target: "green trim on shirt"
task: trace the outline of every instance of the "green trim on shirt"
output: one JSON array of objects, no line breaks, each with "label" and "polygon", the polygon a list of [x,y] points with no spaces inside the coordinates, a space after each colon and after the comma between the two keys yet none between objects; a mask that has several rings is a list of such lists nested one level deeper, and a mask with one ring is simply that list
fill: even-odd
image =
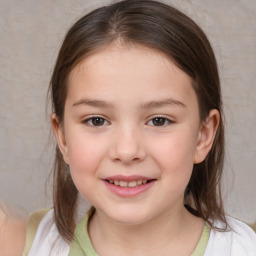
[{"label": "green trim on shirt", "polygon": [[194,251],[191,255],[192,256],[203,256],[206,249],[209,238],[210,230],[209,226],[206,223],[205,225],[201,235],[200,239]]},{"label": "green trim on shirt", "polygon": [[95,251],[91,243],[91,241],[89,237],[87,226],[88,226],[88,221],[95,211],[95,208],[92,207],[86,215],[78,224],[75,230],[74,234],[74,238],[71,244],[70,250],[69,252],[69,256],[99,256]]},{"label": "green trim on shirt", "polygon": [[[95,210],[94,208],[91,208],[89,212],[87,214],[78,224],[75,230],[74,237],[75,237],[71,244],[69,255],[70,256],[99,256],[94,249],[89,236],[87,227],[88,223],[88,221],[93,214]],[[210,229],[210,228],[205,224],[199,241],[194,251],[191,255],[192,256],[203,256],[209,239]]]}]

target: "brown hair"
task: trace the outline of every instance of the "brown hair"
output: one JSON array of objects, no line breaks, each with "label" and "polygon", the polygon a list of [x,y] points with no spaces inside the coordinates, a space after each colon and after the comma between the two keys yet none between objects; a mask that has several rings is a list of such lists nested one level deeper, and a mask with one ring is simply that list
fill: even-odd
[{"label": "brown hair", "polygon": [[[222,117],[222,106],[220,84],[216,61],[213,51],[205,34],[191,19],[176,9],[159,2],[147,0],[124,0],[95,10],[80,19],[69,29],[61,47],[51,79],[49,90],[52,101],[52,110],[56,115],[59,121],[63,122],[65,100],[67,92],[67,80],[71,71],[83,58],[118,39],[125,43],[139,44],[163,53],[168,57],[181,69],[192,78],[193,86],[198,98],[201,121],[205,120],[211,109],[217,109],[220,114],[220,122],[213,146],[205,160],[199,164],[195,164],[190,181],[185,192],[185,201],[189,210],[194,214],[204,219],[212,228],[214,220],[219,220],[227,225],[223,208],[220,180],[222,175],[224,152],[224,131]],[[74,216],[78,192],[65,165],[62,155],[57,146],[54,171],[54,201],[55,221],[59,232],[64,239],[71,241],[73,237],[74,225]]]}]

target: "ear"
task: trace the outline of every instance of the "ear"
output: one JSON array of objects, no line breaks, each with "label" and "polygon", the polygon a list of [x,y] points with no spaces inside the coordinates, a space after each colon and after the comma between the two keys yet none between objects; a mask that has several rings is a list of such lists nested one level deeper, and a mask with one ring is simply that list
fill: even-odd
[{"label": "ear", "polygon": [[63,156],[63,158],[66,164],[69,164],[67,151],[67,147],[66,142],[64,130],[63,126],[59,121],[55,113],[54,112],[51,116],[51,122],[52,128],[58,144],[60,150]]},{"label": "ear", "polygon": [[216,109],[212,109],[214,110],[211,110],[206,120],[202,123],[198,134],[198,138],[195,155],[194,159],[194,163],[196,164],[200,163],[205,160],[206,157],[210,150],[211,150],[217,130],[219,125],[220,119],[220,115],[218,110]]}]

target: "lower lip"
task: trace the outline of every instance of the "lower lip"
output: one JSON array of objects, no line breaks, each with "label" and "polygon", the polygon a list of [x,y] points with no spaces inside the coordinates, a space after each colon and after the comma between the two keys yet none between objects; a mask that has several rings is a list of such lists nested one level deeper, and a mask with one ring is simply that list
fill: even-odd
[{"label": "lower lip", "polygon": [[117,186],[108,182],[108,181],[103,180],[103,181],[109,190],[115,194],[122,197],[135,197],[151,188],[155,182],[156,181],[152,181],[148,183],[140,185],[136,187],[125,187]]}]

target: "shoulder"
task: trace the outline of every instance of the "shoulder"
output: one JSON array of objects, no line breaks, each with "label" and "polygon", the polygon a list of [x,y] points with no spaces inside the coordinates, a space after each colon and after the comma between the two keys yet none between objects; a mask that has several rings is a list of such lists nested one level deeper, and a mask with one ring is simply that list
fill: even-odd
[{"label": "shoulder", "polygon": [[27,255],[27,254],[30,249],[32,245],[38,229],[38,227],[40,223],[45,216],[49,210],[48,207],[47,209],[43,209],[30,214],[29,218],[27,222],[26,229],[26,239],[24,248],[23,255]]},{"label": "shoulder", "polygon": [[22,255],[25,256],[32,256],[36,255],[39,256],[50,255],[67,256],[69,249],[69,244],[63,240],[61,236],[58,232],[54,219],[54,209],[44,209],[31,214],[27,225],[26,236],[26,243],[25,248]]},{"label": "shoulder", "polygon": [[23,250],[25,242],[26,232],[26,228],[27,218],[26,214],[22,212],[18,209],[8,206],[5,204],[1,203],[0,208],[0,239],[1,243],[0,244],[0,255],[11,256],[20,256]]},{"label": "shoulder", "polygon": [[[206,252],[208,253],[204,254],[208,256],[215,255],[222,255],[228,256],[226,255],[235,256],[237,255],[242,256],[256,256],[256,235],[254,231],[250,227],[244,223],[236,219],[231,217],[227,217],[227,221],[230,227],[229,231],[223,232],[215,230],[211,230]],[[220,222],[216,222],[216,228],[221,228],[224,226]]]},{"label": "shoulder", "polygon": [[239,246],[238,247],[242,250],[243,247],[244,251],[248,250],[248,256],[250,251],[255,253],[252,255],[256,255],[256,234],[253,230],[253,229],[243,222],[234,218],[230,217],[227,217],[227,220],[232,230],[230,235],[237,244],[238,242]]},{"label": "shoulder", "polygon": [[253,230],[253,229],[243,222],[237,219],[231,217],[227,217],[227,220],[230,226],[233,230],[237,237],[241,238],[242,237],[246,237],[250,240],[251,240],[255,241],[256,237],[256,233]]}]

